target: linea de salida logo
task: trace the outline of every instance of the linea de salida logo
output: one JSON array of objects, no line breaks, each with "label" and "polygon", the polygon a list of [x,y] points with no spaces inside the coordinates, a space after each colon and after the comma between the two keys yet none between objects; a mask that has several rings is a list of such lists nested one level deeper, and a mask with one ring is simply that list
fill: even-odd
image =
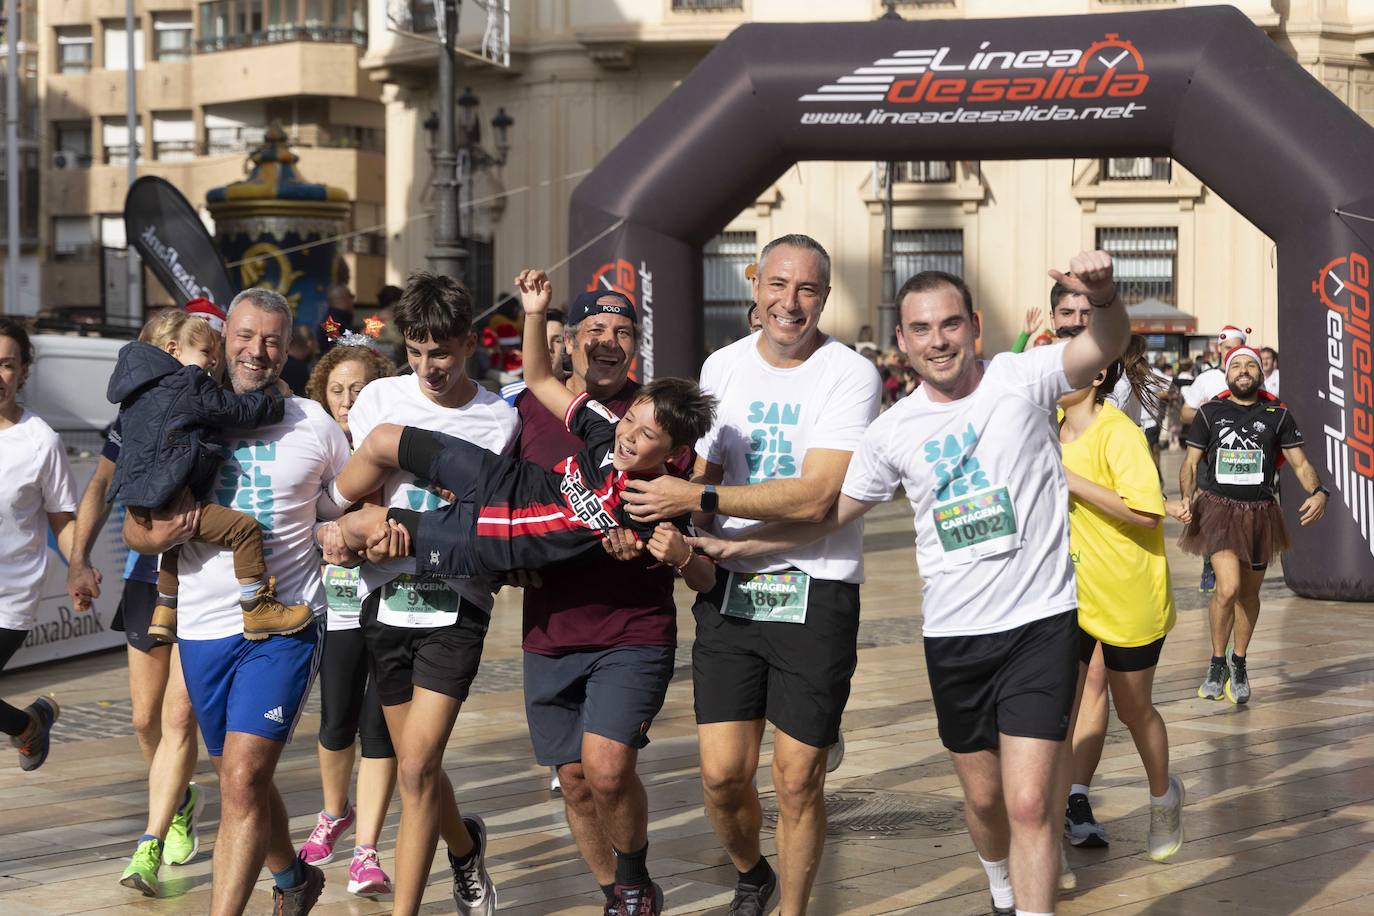
[{"label": "linea de salida logo", "polygon": [[1368,259],[1357,251],[1332,259],[1318,271],[1311,288],[1324,310],[1327,365],[1327,385],[1315,393],[1330,406],[1322,426],[1327,470],[1370,549],[1374,554],[1374,352],[1371,348],[1371,314],[1370,267]]},{"label": "linea de salida logo", "polygon": [[[985,40],[972,51],[950,47],[896,50],[798,98],[803,103],[874,102],[886,106],[865,111],[805,112],[802,117],[803,124],[848,124],[985,123],[1001,121],[1129,118],[1146,108],[1132,101],[1144,93],[1151,80],[1142,55],[1132,42],[1113,32],[1083,48],[998,49]],[[1099,102],[1087,108],[1038,103]],[[938,110],[911,111],[904,106],[935,106]]]}]

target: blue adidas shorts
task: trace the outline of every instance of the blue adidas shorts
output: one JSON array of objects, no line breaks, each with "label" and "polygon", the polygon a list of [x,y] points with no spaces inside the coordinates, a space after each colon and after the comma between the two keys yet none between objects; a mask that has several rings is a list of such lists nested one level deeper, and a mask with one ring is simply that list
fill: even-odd
[{"label": "blue adidas shorts", "polygon": [[276,636],[253,642],[238,635],[212,640],[180,640],[178,646],[187,689],[209,754],[222,756],[227,731],[252,734],[283,743],[289,741],[318,670],[324,634],[318,623],[290,636]]}]

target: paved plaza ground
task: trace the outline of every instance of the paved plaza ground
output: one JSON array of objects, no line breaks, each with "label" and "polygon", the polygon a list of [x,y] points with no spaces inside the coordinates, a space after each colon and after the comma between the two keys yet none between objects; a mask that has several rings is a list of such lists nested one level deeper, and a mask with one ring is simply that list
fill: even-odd
[{"label": "paved plaza ground", "polygon": [[[1265,583],[1263,617],[1249,657],[1254,696],[1249,708],[1199,700],[1195,692],[1209,656],[1197,561],[1174,550],[1178,527],[1168,527],[1179,621],[1164,650],[1155,695],[1169,727],[1174,766],[1187,785],[1186,846],[1169,864],[1153,864],[1143,854],[1148,818],[1146,782],[1128,733],[1114,719],[1092,799],[1112,838],[1108,851],[1070,851],[1080,888],[1062,902],[1059,912],[1201,916],[1374,912],[1374,606],[1300,600],[1285,588],[1277,568]],[[900,913],[964,915],[988,912],[987,885],[964,828],[957,781],[938,740],[921,648],[919,580],[915,574],[909,511],[903,502],[870,514],[858,671],[844,724],[848,755],[828,781],[832,827],[811,910],[817,916]],[[64,705],[50,761],[35,775],[20,772],[7,749],[0,753],[0,914],[119,912],[184,914],[207,912],[210,862],[219,812],[216,779],[208,758],[198,763],[196,780],[208,790],[200,856],[188,866],[162,869],[164,899],[146,900],[116,883],[144,822],[146,770],[132,734],[123,650],[0,676],[0,694],[13,700],[53,691]],[[483,814],[492,833],[488,859],[504,913],[598,915],[601,897],[566,830],[561,803],[549,796],[547,771],[533,762],[522,710],[518,593],[500,595],[474,694],[463,709],[445,759],[464,810]],[[673,913],[724,913],[735,875],[702,813],[690,674],[691,618],[687,593],[680,591],[678,673],[640,761],[651,808],[650,865]],[[318,704],[314,699],[277,774],[298,843],[306,838],[321,804],[315,750]],[[316,914],[385,913],[390,903],[347,896],[345,855],[326,868],[329,883]],[[448,870],[436,868],[426,896],[428,912],[452,913]],[[391,865],[399,803],[393,805],[380,845],[384,867]],[[758,785],[771,812],[770,746],[766,743]],[[258,883],[249,911],[270,912],[270,879]]]}]

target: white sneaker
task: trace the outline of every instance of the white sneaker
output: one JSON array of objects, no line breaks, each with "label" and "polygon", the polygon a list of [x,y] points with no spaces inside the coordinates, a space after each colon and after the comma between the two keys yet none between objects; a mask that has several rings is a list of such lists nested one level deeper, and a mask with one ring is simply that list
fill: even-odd
[{"label": "white sneaker", "polygon": [[845,751],[845,742],[843,733],[841,730],[837,742],[830,747],[827,754],[826,773],[834,773],[839,767],[844,759]]},{"label": "white sneaker", "polygon": [[462,821],[474,836],[476,847],[476,854],[466,867],[460,864],[449,851],[448,855],[453,874],[453,896],[459,916],[494,916],[497,909],[497,892],[485,864],[485,855],[487,843],[487,833],[483,820],[477,815],[465,815]]},{"label": "white sneaker", "polygon": [[1066,853],[1063,845],[1061,841],[1061,869],[1058,881],[1058,889],[1062,892],[1071,891],[1077,889],[1077,879],[1068,862]]},{"label": "white sneaker", "polygon": [[550,786],[549,790],[552,795],[557,796],[561,795],[561,784],[557,766],[550,766]]},{"label": "white sneaker", "polygon": [[1170,775],[1169,780],[1171,793],[1173,797],[1172,803],[1150,805],[1150,824],[1147,844],[1148,856],[1156,862],[1165,862],[1182,847],[1184,836],[1181,815],[1185,799],[1185,790],[1184,785],[1178,776]]}]

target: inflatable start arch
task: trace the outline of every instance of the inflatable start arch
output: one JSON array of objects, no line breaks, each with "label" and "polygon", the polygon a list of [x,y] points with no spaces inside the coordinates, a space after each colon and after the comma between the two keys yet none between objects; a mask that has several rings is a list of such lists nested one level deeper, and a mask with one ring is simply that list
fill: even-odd
[{"label": "inflatable start arch", "polygon": [[592,242],[574,261],[574,276],[591,288],[610,285],[636,298],[643,316],[644,373],[695,375],[702,347],[701,247],[796,161],[1171,156],[1277,242],[1283,390],[1305,433],[1308,453],[1333,493],[1325,519],[1307,530],[1296,525],[1297,494],[1287,480],[1284,507],[1295,544],[1284,565],[1289,586],[1309,597],[1374,600],[1374,353],[1371,349],[1369,236],[1374,224],[1350,214],[1374,214],[1374,130],[1280,50],[1237,9],[1222,6],[1167,11],[1021,19],[743,26],[713,50],[668,98],[626,137],[580,185],[572,197],[570,248]]}]

